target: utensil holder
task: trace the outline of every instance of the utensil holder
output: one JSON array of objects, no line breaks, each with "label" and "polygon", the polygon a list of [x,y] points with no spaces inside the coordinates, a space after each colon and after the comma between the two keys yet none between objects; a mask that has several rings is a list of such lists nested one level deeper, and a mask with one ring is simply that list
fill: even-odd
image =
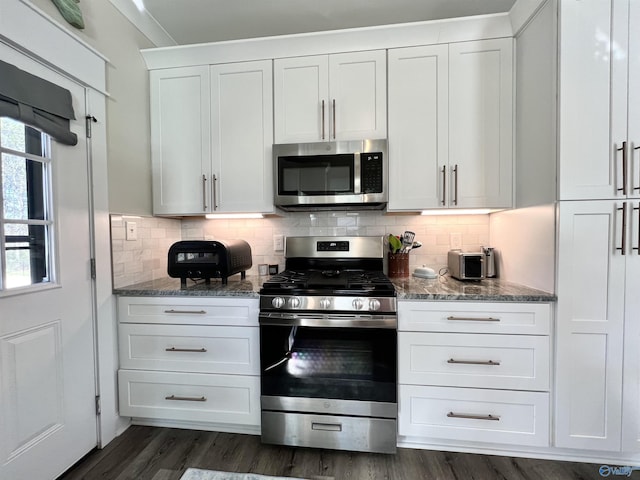
[{"label": "utensil holder", "polygon": [[409,261],[409,253],[388,253],[388,278],[402,278],[410,276]]}]

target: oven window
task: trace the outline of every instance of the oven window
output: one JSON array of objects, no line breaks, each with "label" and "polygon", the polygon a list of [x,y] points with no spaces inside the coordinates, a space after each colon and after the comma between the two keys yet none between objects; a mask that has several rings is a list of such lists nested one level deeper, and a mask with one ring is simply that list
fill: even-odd
[{"label": "oven window", "polygon": [[278,157],[278,195],[326,195],[349,194],[354,192],[354,154],[341,154],[328,156]]},{"label": "oven window", "polygon": [[175,259],[176,264],[197,263],[206,263],[219,264],[218,253],[210,252],[198,252],[194,253],[186,252],[178,252]]},{"label": "oven window", "polygon": [[333,328],[269,326],[261,326],[261,369],[262,395],[292,397],[323,398],[385,402],[396,402],[396,331],[391,329]]}]

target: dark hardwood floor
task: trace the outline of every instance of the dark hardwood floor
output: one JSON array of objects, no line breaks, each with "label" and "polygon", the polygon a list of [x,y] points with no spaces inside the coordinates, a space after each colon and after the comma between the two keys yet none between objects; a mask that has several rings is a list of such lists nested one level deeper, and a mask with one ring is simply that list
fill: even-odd
[{"label": "dark hardwood floor", "polygon": [[[395,455],[372,454],[262,445],[258,436],[136,426],[132,426],[102,450],[93,451],[57,480],[178,480],[188,467],[236,472],[248,472],[266,475],[277,475],[319,480],[397,480],[592,480],[604,478],[598,473],[601,465],[421,450],[399,449]],[[640,478],[640,472],[633,472],[632,478]]]}]

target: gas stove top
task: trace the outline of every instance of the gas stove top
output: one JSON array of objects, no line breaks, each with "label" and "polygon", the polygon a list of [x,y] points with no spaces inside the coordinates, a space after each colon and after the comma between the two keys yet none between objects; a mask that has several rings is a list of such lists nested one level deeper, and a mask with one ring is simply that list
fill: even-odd
[{"label": "gas stove top", "polygon": [[391,296],[395,295],[395,288],[383,271],[326,269],[320,270],[311,269],[306,271],[292,270],[286,270],[280,274],[274,276],[264,283],[261,293],[268,294],[305,294],[310,295],[314,294],[335,295],[382,295]]},{"label": "gas stove top", "polygon": [[285,244],[286,270],[265,281],[260,292],[260,311],[357,312],[362,313],[395,312],[396,306],[395,298],[396,294],[394,285],[383,272],[383,263],[385,248],[383,237],[287,237]]}]

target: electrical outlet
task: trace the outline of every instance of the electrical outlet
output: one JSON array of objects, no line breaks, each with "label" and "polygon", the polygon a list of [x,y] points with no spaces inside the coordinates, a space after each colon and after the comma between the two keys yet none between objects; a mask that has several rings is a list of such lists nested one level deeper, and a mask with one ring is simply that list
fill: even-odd
[{"label": "electrical outlet", "polygon": [[284,236],[281,234],[277,234],[273,236],[273,250],[276,251],[283,251],[284,249]]},{"label": "electrical outlet", "polygon": [[125,221],[126,239],[128,241],[133,241],[137,240],[137,226],[136,222],[128,221],[126,223]]},{"label": "electrical outlet", "polygon": [[457,249],[462,249],[462,237],[461,233],[450,233],[450,248],[454,250]]}]

